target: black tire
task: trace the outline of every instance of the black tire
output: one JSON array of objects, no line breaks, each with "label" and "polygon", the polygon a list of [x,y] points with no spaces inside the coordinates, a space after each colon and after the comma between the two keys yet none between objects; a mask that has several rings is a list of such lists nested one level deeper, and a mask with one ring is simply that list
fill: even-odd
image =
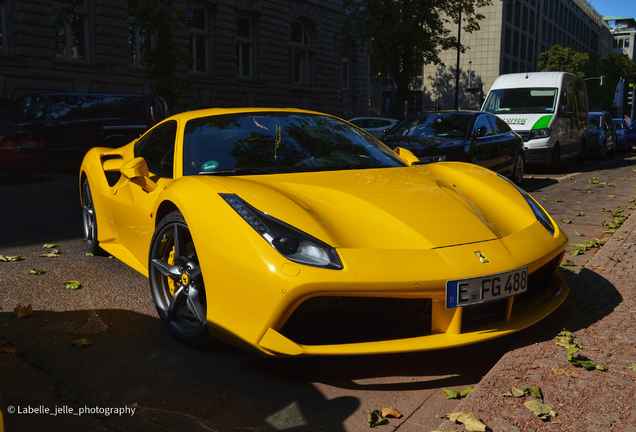
[{"label": "black tire", "polygon": [[577,163],[582,164],[584,164],[587,154],[587,144],[585,140],[583,140],[581,145],[581,149],[579,155],[577,159]]},{"label": "black tire", "polygon": [[180,212],[176,210],[167,215],[159,224],[152,239],[149,257],[149,278],[152,295],[158,314],[172,335],[183,342],[197,344],[211,339],[206,325],[207,307],[204,283],[196,251],[188,225]]},{"label": "black tire", "polygon": [[525,163],[524,158],[522,152],[518,152],[514,159],[513,170],[509,178],[517,185],[521,185],[524,177]]},{"label": "black tire", "polygon": [[82,221],[83,219],[83,227],[85,244],[89,253],[96,255],[104,254],[104,252],[99,245],[98,238],[98,232],[96,214],[93,200],[88,179],[85,178],[82,183],[82,188],[81,192],[83,212]]},{"label": "black tire", "polygon": [[560,146],[556,143],[553,149],[552,156],[549,165],[550,170],[555,170],[559,168],[561,164]]},{"label": "black tire", "polygon": [[599,158],[600,160],[604,160],[606,156],[607,148],[607,143],[605,142],[603,142],[599,151]]}]

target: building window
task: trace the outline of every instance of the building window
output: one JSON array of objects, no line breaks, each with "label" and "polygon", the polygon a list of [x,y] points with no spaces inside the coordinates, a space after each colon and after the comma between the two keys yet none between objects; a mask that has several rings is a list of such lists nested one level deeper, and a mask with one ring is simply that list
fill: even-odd
[{"label": "building window", "polygon": [[624,41],[624,48],[629,48],[630,46],[630,40],[631,39],[627,38]]},{"label": "building window", "polygon": [[54,5],[56,12],[54,19],[54,24],[56,31],[56,57],[71,60],[85,60],[89,58],[88,53],[88,11],[86,5],[86,0],[58,0]]},{"label": "building window", "polygon": [[307,85],[311,85],[311,69],[313,56],[312,52],[313,50],[309,32],[305,25],[299,21],[292,23],[290,36],[291,54],[291,64],[292,82],[298,84]]},{"label": "building window", "polygon": [[204,8],[192,6],[188,6],[187,15],[187,19],[190,33],[189,38],[189,54],[192,59],[192,63],[190,67],[190,71],[199,72],[206,72],[208,61],[207,56],[208,48],[208,27],[207,12]]},{"label": "building window", "polygon": [[143,65],[143,53],[146,51],[150,51],[154,46],[154,36],[147,34],[145,30],[129,25],[129,37],[128,41],[129,45],[129,57],[131,65],[139,66]]},{"label": "building window", "polygon": [[343,80],[342,84],[342,88],[343,90],[347,90],[351,89],[351,64],[348,58],[343,58],[343,65],[342,78]]},{"label": "building window", "polygon": [[253,74],[254,54],[254,45],[253,26],[252,19],[245,17],[237,17],[237,47],[238,69],[238,77],[252,78]]}]

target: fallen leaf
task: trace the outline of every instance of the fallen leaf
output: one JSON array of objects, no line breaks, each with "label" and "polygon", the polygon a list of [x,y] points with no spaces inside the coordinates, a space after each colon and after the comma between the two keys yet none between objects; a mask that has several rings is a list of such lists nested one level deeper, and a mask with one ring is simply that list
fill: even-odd
[{"label": "fallen leaf", "polygon": [[474,389],[474,387],[473,386],[469,386],[460,393],[461,398],[462,397],[467,397]]},{"label": "fallen leaf", "polygon": [[70,347],[82,348],[82,347],[90,345],[94,345],[94,343],[92,340],[85,337],[85,338],[80,339],[73,341],[70,343]]},{"label": "fallen leaf", "polygon": [[67,281],[63,283],[63,287],[68,290],[76,290],[82,287],[81,283],[79,281],[75,281],[74,280],[70,281]]},{"label": "fallen leaf", "polygon": [[32,314],[32,307],[30,303],[26,308],[20,305],[19,305],[14,308],[14,312],[18,320],[19,319]]},{"label": "fallen leaf", "polygon": [[57,246],[56,244],[45,244],[44,243],[43,248],[53,248]]},{"label": "fallen leaf", "polygon": [[561,198],[558,198],[557,197],[556,202],[563,202],[565,201]]},{"label": "fallen leaf", "polygon": [[87,252],[86,255],[88,257],[94,257],[94,254],[92,253]]},{"label": "fallen leaf", "polygon": [[59,250],[52,250],[51,252],[45,253],[40,255],[40,257],[58,257],[62,252]]},{"label": "fallen leaf", "polygon": [[608,195],[608,197],[612,198],[616,198],[616,195]]},{"label": "fallen leaf", "polygon": [[398,418],[402,417],[402,414],[392,407],[388,408],[384,408],[382,411],[381,415],[384,417],[391,417]]},{"label": "fallen leaf", "polygon": [[466,431],[477,432],[486,432],[486,425],[479,420],[472,412],[467,413],[463,412],[457,412],[455,413],[447,414],[441,418],[447,418],[452,421],[463,423],[466,427]]},{"label": "fallen leaf", "polygon": [[549,405],[543,403],[538,400],[534,399],[523,403],[529,410],[543,421],[545,422],[549,421],[553,418],[556,417],[556,413],[553,408]]},{"label": "fallen leaf", "polygon": [[540,388],[536,385],[531,388],[524,386],[524,392],[536,398],[543,400],[543,396]]},{"label": "fallen leaf", "polygon": [[571,220],[566,218],[562,218],[561,221],[565,224],[571,224],[572,222]]},{"label": "fallen leaf", "polygon": [[36,275],[40,275],[46,272],[46,271],[38,269],[33,269],[29,270],[28,274]]},{"label": "fallen leaf", "polygon": [[570,371],[564,368],[552,368],[552,370],[553,374],[558,375],[564,375],[571,378],[575,378],[578,377],[578,373],[574,371]]},{"label": "fallen leaf", "polygon": [[636,362],[634,363],[630,366],[629,365],[629,369],[636,372]]},{"label": "fallen leaf", "polygon": [[446,398],[447,400],[454,399],[459,399],[460,397],[460,392],[456,390],[453,389],[443,388],[443,392],[446,394]]},{"label": "fallen leaf", "polygon": [[506,393],[505,393],[501,396],[508,397],[512,397],[519,398],[524,396],[525,394],[525,392],[515,387],[512,387],[510,391]]},{"label": "fallen leaf", "polygon": [[10,256],[0,255],[0,261],[9,262],[13,262],[22,260],[25,259],[18,255],[16,256]]},{"label": "fallen leaf", "polygon": [[382,414],[380,410],[376,410],[368,414],[368,423],[371,428],[374,428],[386,422],[386,420],[382,417],[381,413]]},{"label": "fallen leaf", "polygon": [[589,194],[594,193],[590,190],[584,190],[580,191],[583,193],[587,193]]},{"label": "fallen leaf", "polygon": [[584,212],[580,211],[582,212],[577,212],[573,214],[576,216],[584,216]]},{"label": "fallen leaf", "polygon": [[4,346],[0,347],[0,352],[11,354],[15,353],[17,351],[17,347],[13,346]]},{"label": "fallen leaf", "polygon": [[574,266],[576,265],[573,261],[569,260],[567,260],[561,265],[564,266]]}]

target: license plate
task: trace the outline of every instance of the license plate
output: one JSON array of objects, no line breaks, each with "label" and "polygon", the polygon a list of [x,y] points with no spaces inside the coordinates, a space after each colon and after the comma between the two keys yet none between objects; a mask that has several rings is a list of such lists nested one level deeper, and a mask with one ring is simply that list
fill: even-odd
[{"label": "license plate", "polygon": [[22,148],[30,148],[37,147],[37,141],[23,141],[20,143]]},{"label": "license plate", "polygon": [[446,286],[446,308],[453,308],[467,306],[494,301],[520,294],[526,291],[528,286],[527,277],[527,267],[523,267],[511,271],[478,277],[465,279],[447,281]]}]

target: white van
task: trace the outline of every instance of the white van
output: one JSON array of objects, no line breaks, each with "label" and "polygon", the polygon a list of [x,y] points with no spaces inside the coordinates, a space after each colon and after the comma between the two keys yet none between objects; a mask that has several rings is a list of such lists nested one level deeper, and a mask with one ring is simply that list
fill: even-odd
[{"label": "white van", "polygon": [[509,124],[512,129],[524,139],[525,163],[530,164],[539,164],[557,166],[563,159],[576,158],[583,162],[587,149],[588,123],[588,101],[585,83],[579,76],[564,72],[529,72],[500,75],[491,88],[481,110],[496,114]]}]

